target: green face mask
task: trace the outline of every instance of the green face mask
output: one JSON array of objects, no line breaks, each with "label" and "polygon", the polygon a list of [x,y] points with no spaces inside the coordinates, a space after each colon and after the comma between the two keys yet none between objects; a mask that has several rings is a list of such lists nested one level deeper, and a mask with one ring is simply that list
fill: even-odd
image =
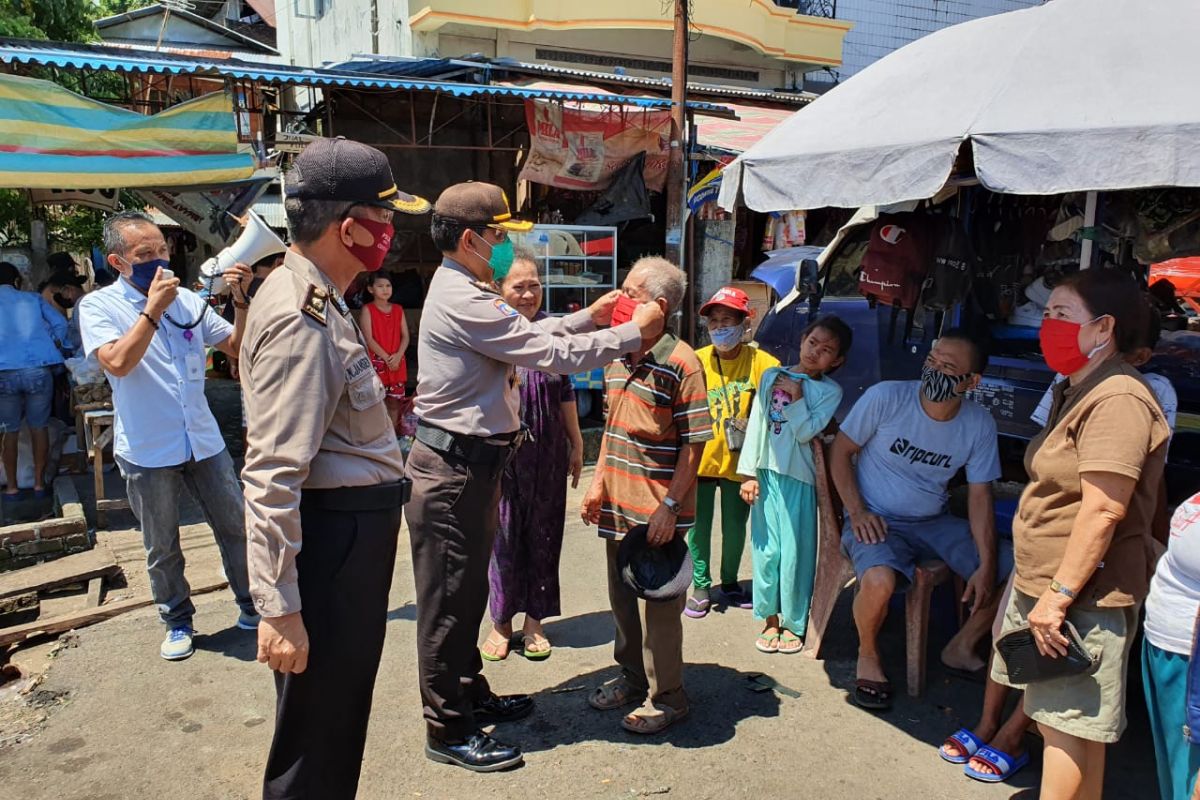
[{"label": "green face mask", "polygon": [[489,266],[493,273],[494,280],[498,283],[504,280],[511,269],[514,259],[514,247],[512,242],[508,239],[496,244],[489,242],[481,236],[475,236],[490,248],[490,254],[487,260]]},{"label": "green face mask", "polygon": [[507,239],[502,242],[492,245],[491,254],[488,261],[489,265],[493,272],[494,280],[500,282],[504,280],[508,274],[514,261],[514,247],[512,242]]}]

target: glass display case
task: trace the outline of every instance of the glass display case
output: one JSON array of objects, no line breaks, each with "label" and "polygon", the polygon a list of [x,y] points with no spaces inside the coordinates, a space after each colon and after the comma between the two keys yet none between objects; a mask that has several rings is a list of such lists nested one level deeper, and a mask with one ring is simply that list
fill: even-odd
[{"label": "glass display case", "polygon": [[563,315],[584,308],[617,286],[617,231],[616,227],[539,224],[527,233],[511,233],[510,237],[516,247],[530,250],[535,254],[544,290],[543,309],[551,315]]}]

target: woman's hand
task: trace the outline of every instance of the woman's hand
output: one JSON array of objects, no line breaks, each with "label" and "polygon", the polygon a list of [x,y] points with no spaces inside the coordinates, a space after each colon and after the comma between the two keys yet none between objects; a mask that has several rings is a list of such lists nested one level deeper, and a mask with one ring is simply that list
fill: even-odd
[{"label": "woman's hand", "polygon": [[760,491],[759,482],[753,478],[742,483],[740,489],[741,498],[749,505],[753,505],[759,497]]},{"label": "woman's hand", "polygon": [[1067,655],[1069,640],[1060,631],[1066,619],[1066,612],[1071,600],[1062,594],[1046,590],[1039,599],[1027,618],[1028,623],[1039,650],[1043,655],[1053,658]]},{"label": "woman's hand", "polygon": [[570,446],[568,473],[571,479],[571,488],[577,488],[578,486],[583,466],[583,446],[581,441],[579,442],[572,442]]}]

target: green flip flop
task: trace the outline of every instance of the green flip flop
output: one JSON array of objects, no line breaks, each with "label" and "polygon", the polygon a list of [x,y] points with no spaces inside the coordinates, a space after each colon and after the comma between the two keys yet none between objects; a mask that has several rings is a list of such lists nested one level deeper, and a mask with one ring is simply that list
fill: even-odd
[{"label": "green flip flop", "polygon": [[507,648],[504,652],[504,655],[495,655],[487,652],[484,647],[490,643],[495,647],[500,647],[499,643],[491,642],[490,635],[478,649],[483,660],[490,662],[499,662],[505,660],[511,651],[511,640],[504,643]]},{"label": "green flip flop", "polygon": [[[552,652],[552,647],[548,646],[545,650],[531,651],[527,648],[531,639],[535,641],[538,637],[534,637],[522,635],[522,646],[521,653],[526,659],[538,661],[548,658]],[[542,635],[541,639],[549,645],[549,641]]]},{"label": "green flip flop", "polygon": [[[778,642],[780,638],[779,633],[774,634],[760,634],[756,637],[755,646],[759,651],[768,654],[778,652]],[[762,644],[763,640],[768,644]]]}]

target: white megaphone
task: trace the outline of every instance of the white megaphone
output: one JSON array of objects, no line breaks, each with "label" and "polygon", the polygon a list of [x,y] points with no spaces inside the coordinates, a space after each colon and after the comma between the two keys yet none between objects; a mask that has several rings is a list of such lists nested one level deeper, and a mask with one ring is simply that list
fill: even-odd
[{"label": "white megaphone", "polygon": [[250,266],[269,256],[285,252],[287,248],[285,244],[254,211],[248,211],[245,219],[243,231],[236,241],[202,264],[200,268],[201,277],[210,285],[210,294],[217,295],[224,293],[228,287],[222,275],[237,263],[242,263]]}]

